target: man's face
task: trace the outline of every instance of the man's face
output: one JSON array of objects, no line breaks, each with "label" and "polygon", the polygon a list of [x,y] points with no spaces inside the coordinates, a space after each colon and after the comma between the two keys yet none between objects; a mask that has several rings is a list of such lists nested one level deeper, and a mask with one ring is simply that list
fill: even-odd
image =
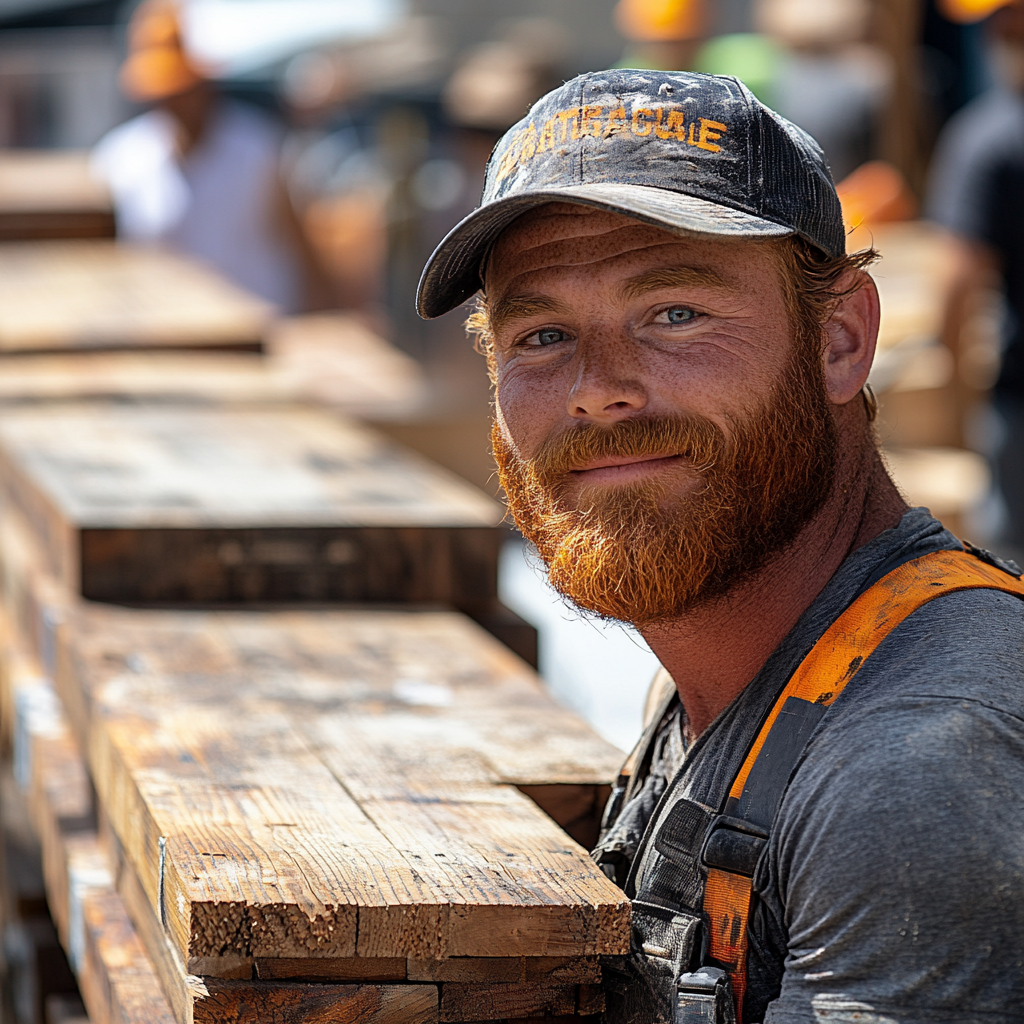
[{"label": "man's face", "polygon": [[723,593],[792,540],[830,493],[835,461],[835,428],[822,383],[820,346],[814,338],[796,345],[774,243],[678,236],[624,217],[568,204],[551,204],[521,218],[502,237],[487,267],[486,284],[493,333],[496,392],[495,452],[513,516],[547,562],[553,584],[579,605],[603,615],[643,623],[674,616]]}]

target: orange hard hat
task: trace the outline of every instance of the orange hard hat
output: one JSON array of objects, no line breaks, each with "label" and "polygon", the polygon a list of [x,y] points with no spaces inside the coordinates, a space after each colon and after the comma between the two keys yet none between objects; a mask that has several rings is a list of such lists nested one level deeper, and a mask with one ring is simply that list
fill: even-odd
[{"label": "orange hard hat", "polygon": [[966,24],[977,22],[982,20],[1002,7],[1011,5],[1015,0],[939,0],[938,6],[942,14],[948,19],[957,23]]},{"label": "orange hard hat", "polygon": [[128,55],[120,71],[119,81],[122,89],[129,98],[141,102],[153,102],[182,93],[203,81],[208,77],[188,55],[182,39],[180,8],[176,0],[145,0],[134,12],[128,26]]},{"label": "orange hard hat", "polygon": [[615,9],[616,24],[623,37],[636,42],[678,41],[702,37],[705,25],[704,0],[620,0]]}]

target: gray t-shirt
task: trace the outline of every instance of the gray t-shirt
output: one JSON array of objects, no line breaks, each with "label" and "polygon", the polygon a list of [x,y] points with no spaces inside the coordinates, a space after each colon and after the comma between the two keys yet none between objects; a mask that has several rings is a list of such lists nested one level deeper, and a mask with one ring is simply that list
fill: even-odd
[{"label": "gray t-shirt", "polygon": [[[745,1020],[787,1024],[808,1021],[915,1023],[1024,1021],[1024,602],[1010,594],[977,589],[943,596],[915,612],[883,641],[820,722],[808,743],[778,812],[766,853],[755,876]],[[729,786],[776,695],[822,633],[857,595],[898,565],[925,552],[961,546],[926,510],[914,509],[892,528],[850,556],[748,687],[687,751],[678,774],[652,812],[627,892],[653,904],[698,910],[703,883],[661,871],[661,892],[655,884],[662,855],[649,839],[680,796],[713,809],[723,808]],[[665,891],[666,876],[679,888]],[[618,821],[632,813],[628,802]]]}]

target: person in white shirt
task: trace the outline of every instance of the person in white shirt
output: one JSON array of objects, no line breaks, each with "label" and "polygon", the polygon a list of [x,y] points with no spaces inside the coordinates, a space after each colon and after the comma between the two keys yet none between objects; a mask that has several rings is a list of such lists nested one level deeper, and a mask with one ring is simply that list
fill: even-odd
[{"label": "person in white shirt", "polygon": [[121,72],[122,90],[135,101],[151,104],[151,108],[109,132],[95,147],[92,157],[93,173],[111,188],[120,238],[165,246],[204,261],[241,286],[275,304],[283,312],[295,312],[310,305],[310,285],[318,276],[279,175],[280,129],[258,109],[224,98],[183,45],[179,9],[172,0],[146,0],[136,11],[129,26],[129,53]]}]

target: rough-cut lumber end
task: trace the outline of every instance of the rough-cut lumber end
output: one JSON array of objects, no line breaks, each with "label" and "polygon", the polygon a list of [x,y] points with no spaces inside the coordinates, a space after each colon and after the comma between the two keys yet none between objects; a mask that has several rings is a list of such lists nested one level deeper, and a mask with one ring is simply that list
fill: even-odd
[{"label": "rough-cut lumber end", "polygon": [[296,983],[282,983],[268,986],[253,982],[233,982],[210,980],[208,984],[209,996],[195,1006],[195,1024],[225,1024],[230,1021],[239,1024],[436,1024],[438,1017],[438,992],[436,986],[418,985],[312,985]]}]

